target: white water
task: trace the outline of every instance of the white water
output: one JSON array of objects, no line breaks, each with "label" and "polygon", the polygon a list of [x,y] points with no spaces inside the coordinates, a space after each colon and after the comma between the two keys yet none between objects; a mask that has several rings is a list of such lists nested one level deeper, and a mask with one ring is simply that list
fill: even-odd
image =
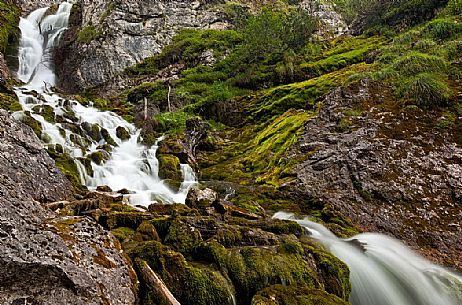
[{"label": "white water", "polygon": [[[111,147],[110,158],[102,164],[91,163],[93,175],[89,175],[79,159],[75,159],[82,183],[92,190],[100,185],[106,185],[116,191],[124,188],[130,191],[129,200],[131,204],[146,205],[154,201],[166,203],[184,203],[188,190],[196,181],[193,170],[186,164],[180,165],[184,180],[178,192],[173,191],[161,181],[158,175],[158,161],[156,157],[157,145],[146,147],[138,143],[140,131],[131,124],[112,112],[104,112],[92,107],[86,107],[75,101],[67,101],[50,91],[56,82],[56,77],[53,71],[52,52],[61,35],[66,29],[72,4],[68,2],[63,2],[55,14],[46,14],[48,8],[41,8],[33,12],[26,18],[21,18],[19,26],[22,34],[19,51],[19,63],[18,78],[27,84],[15,90],[24,111],[30,111],[32,117],[41,123],[44,136],[41,137],[47,141],[47,145],[60,144],[73,158],[81,158],[90,156],[92,152],[103,151],[101,146],[109,144],[103,139],[97,142],[84,133],[79,135],[74,133],[71,128],[84,122],[95,124],[107,130],[112,139],[116,142],[116,146]],[[52,107],[56,115],[63,115],[70,112],[75,114],[77,123],[64,118],[62,123],[48,123],[39,113],[33,113],[33,108],[38,105],[48,105]],[[127,141],[120,140],[116,135],[116,127],[124,127],[131,135]],[[19,119],[25,112],[19,112],[14,114]],[[77,145],[76,143],[87,143],[87,145]]]},{"label": "white water", "polygon": [[310,221],[297,219],[291,214],[280,212],[274,214],[274,218],[295,220],[309,231],[312,237],[318,240],[333,254],[348,265],[350,269],[350,278],[352,285],[352,293],[349,301],[354,305],[462,305],[462,277],[434,264],[419,256],[397,240],[381,234],[366,233],[357,235],[348,239],[340,239],[322,225]]}]

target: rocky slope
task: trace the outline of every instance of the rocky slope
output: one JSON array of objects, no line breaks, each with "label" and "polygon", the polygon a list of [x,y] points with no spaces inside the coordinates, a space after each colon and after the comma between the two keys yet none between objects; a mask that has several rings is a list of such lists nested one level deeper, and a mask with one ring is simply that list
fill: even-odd
[{"label": "rocky slope", "polygon": [[435,123],[445,117],[433,117],[418,109],[410,109],[399,114],[383,107],[383,103],[391,98],[390,91],[379,84],[367,80],[357,85],[335,90],[325,98],[318,116],[306,122],[294,156],[309,155],[308,159],[295,167],[294,172],[299,182],[289,187],[301,190],[301,195],[316,198],[349,218],[364,230],[389,233],[397,237],[436,261],[462,268],[461,254],[462,248],[462,229],[458,220],[462,217],[462,154],[460,129],[437,127]]},{"label": "rocky slope", "polygon": [[0,277],[0,304],[100,304],[105,302],[112,304],[133,304],[135,300],[132,281],[129,275],[130,269],[122,255],[117,241],[93,221],[84,217],[60,217],[43,207],[43,203],[61,200],[72,199],[72,187],[63,174],[55,168],[54,163],[46,153],[37,137],[29,127],[12,119],[5,110],[0,110],[0,186],[0,260],[2,267]]}]

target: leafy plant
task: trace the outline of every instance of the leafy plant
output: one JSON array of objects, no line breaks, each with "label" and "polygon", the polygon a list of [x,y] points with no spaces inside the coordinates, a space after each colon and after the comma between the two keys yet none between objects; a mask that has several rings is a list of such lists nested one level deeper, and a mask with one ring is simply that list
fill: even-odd
[{"label": "leafy plant", "polygon": [[440,75],[431,73],[422,73],[405,79],[400,82],[397,89],[398,95],[416,102],[420,106],[424,108],[432,108],[436,106],[443,106],[447,104],[451,93],[447,83]]}]

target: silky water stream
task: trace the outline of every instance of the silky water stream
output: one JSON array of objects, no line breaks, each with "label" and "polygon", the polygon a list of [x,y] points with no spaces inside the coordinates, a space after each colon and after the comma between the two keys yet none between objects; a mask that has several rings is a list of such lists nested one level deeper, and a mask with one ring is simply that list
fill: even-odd
[{"label": "silky water stream", "polygon": [[416,254],[399,241],[383,234],[369,233],[363,233],[347,239],[340,239],[322,225],[306,219],[297,219],[293,214],[278,212],[273,217],[280,219],[289,219],[298,222],[311,236],[322,244],[333,254],[348,265],[350,272],[350,280],[352,284],[352,292],[349,301],[354,305],[462,305],[462,276],[449,271],[430,262]]}]

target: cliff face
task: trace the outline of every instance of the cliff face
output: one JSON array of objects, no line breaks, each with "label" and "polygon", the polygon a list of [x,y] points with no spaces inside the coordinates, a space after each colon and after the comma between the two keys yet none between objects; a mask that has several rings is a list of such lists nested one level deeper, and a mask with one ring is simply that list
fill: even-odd
[{"label": "cliff face", "polygon": [[187,27],[194,28],[223,28],[227,26],[222,10],[218,10],[216,1],[157,1],[151,0],[111,1],[91,1],[83,0],[76,3],[71,16],[71,28],[64,37],[62,45],[56,52],[57,72],[60,81],[59,86],[70,92],[77,91],[106,82],[118,72],[139,62],[143,59],[158,53],[169,42],[179,28]]},{"label": "cliff face", "polygon": [[135,299],[129,274],[129,269],[119,251],[118,244],[113,237],[88,218],[76,217],[60,217],[43,207],[41,203],[59,200],[72,199],[72,187],[62,173],[57,170],[38,139],[30,128],[12,119],[5,110],[0,110],[0,261],[2,267],[0,271],[0,304],[99,304],[107,300],[112,304],[133,304]]}]

